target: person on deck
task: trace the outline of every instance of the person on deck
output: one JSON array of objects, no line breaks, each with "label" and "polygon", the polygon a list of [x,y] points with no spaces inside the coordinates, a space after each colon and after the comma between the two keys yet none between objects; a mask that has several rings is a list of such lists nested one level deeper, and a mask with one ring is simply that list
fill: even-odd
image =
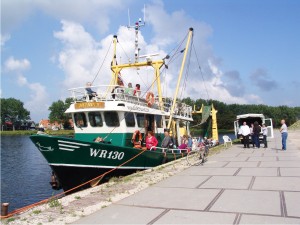
[{"label": "person on deck", "polygon": [[141,93],[140,86],[140,84],[136,84],[136,87],[133,93],[134,96],[140,97]]},{"label": "person on deck", "polygon": [[86,88],[85,89],[87,93],[89,96],[89,100],[93,99],[92,98],[97,96],[97,93],[91,89],[91,84],[92,86],[91,82],[87,82],[86,84]]},{"label": "person on deck", "polygon": [[168,148],[173,147],[173,143],[171,138],[169,134],[169,129],[165,129],[164,132],[165,137],[164,138],[161,145],[162,148]]},{"label": "person on deck", "polygon": [[134,89],[133,91],[132,83],[128,83],[128,86],[125,90],[125,94],[132,95],[133,95]]},{"label": "person on deck", "polygon": [[281,134],[282,138],[282,150],[284,150],[285,152],[286,148],[286,142],[288,135],[288,129],[286,123],[285,125],[285,120],[283,119],[282,118],[281,123],[282,125],[280,129]]},{"label": "person on deck", "polygon": [[264,148],[267,148],[267,141],[268,129],[263,122],[262,127],[261,129],[263,133],[263,138]]},{"label": "person on deck", "polygon": [[240,129],[240,132],[243,137],[243,140],[244,148],[250,148],[249,145],[249,141],[250,129],[246,122],[243,122],[243,124]]},{"label": "person on deck", "polygon": [[146,146],[148,150],[156,150],[155,146],[156,147],[158,143],[158,141],[154,135],[152,131],[148,131],[146,139]]}]

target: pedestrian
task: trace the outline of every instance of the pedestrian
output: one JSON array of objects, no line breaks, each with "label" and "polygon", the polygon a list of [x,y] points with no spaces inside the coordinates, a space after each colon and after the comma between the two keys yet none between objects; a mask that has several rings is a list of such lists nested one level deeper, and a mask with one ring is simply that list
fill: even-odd
[{"label": "pedestrian", "polygon": [[244,148],[250,148],[249,145],[249,141],[250,129],[246,122],[243,122],[243,124],[240,129],[240,132],[243,137],[243,140]]},{"label": "pedestrian", "polygon": [[285,152],[286,148],[286,142],[288,135],[288,129],[286,123],[285,125],[285,120],[283,119],[282,118],[281,123],[282,125],[280,129],[281,134],[282,138],[282,150],[284,150]]},{"label": "pedestrian", "polygon": [[267,148],[268,147],[267,144],[268,128],[265,126],[264,122],[262,125],[261,131],[262,129],[263,137],[264,148]]},{"label": "pedestrian", "polygon": [[255,148],[260,148],[260,142],[259,137],[261,130],[261,128],[257,121],[254,122],[253,133],[255,145]]},{"label": "pedestrian", "polygon": [[253,129],[254,125],[255,124],[251,123],[250,130],[250,136],[252,144],[253,149],[255,146],[254,138],[253,133]]}]

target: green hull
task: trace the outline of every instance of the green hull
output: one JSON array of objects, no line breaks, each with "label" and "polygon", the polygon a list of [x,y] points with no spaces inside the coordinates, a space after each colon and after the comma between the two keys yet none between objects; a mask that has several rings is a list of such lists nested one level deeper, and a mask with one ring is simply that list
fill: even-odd
[{"label": "green hull", "polygon": [[[156,151],[145,151],[133,148],[116,146],[112,144],[82,141],[70,138],[57,136],[39,135],[32,135],[30,138],[43,155],[56,174],[56,175],[64,190],[67,190],[81,183],[100,175],[104,172],[111,170],[122,165],[118,170],[114,171],[114,176],[121,174],[127,174],[139,170],[148,169],[185,156],[186,154],[179,153],[175,154],[171,153],[164,153],[158,150]],[[138,156],[137,155],[142,152],[144,152]]]}]

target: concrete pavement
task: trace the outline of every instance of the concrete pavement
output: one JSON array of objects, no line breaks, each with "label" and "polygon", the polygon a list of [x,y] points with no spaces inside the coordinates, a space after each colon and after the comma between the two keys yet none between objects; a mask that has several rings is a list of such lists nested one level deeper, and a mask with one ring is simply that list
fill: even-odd
[{"label": "concrete pavement", "polygon": [[150,187],[111,205],[77,221],[73,224],[300,224],[300,158],[299,131],[290,132],[287,145],[287,151],[281,151],[281,141],[278,132],[275,139],[270,139],[268,148],[252,149],[244,149],[242,145],[236,145],[216,155],[210,157],[204,166],[193,166],[174,176],[160,182]]}]

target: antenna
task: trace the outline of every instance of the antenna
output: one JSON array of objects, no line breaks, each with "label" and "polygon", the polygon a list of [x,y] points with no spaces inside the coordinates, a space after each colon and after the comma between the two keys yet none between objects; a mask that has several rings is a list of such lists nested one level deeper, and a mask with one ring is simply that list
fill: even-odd
[{"label": "antenna", "polygon": [[130,28],[131,27],[130,22],[130,16],[129,7],[128,9],[128,24],[127,28]]},{"label": "antenna", "polygon": [[144,19],[144,26],[145,24],[145,10],[146,12],[145,3],[144,6],[144,16],[143,21]]},{"label": "antenna", "polygon": [[146,9],[144,4],[144,15],[142,16],[144,16],[143,20],[144,20],[142,23],[142,18],[139,18],[137,22],[135,22],[135,24],[131,26],[130,21],[130,17],[129,8],[128,11],[128,19],[129,25],[127,27],[128,29],[133,28],[135,29],[135,62],[137,63],[139,58],[139,54],[140,48],[138,46],[138,33],[140,29],[140,27],[145,26],[145,11]]}]

